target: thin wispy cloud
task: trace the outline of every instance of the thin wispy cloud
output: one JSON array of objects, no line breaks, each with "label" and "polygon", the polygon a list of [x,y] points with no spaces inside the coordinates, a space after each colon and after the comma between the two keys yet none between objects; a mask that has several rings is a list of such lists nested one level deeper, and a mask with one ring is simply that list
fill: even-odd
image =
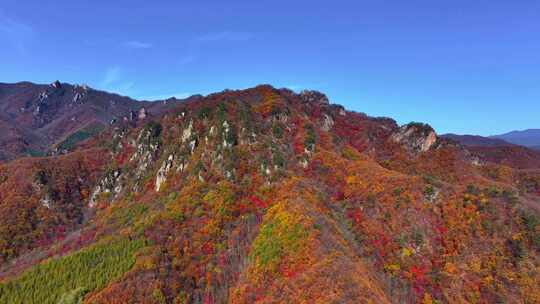
[{"label": "thin wispy cloud", "polygon": [[195,60],[195,56],[190,55],[182,57],[177,61],[178,65],[186,65],[193,62]]},{"label": "thin wispy cloud", "polygon": [[161,100],[165,100],[171,98],[184,99],[189,97],[193,95],[192,93],[182,92],[178,93],[170,94],[159,94],[147,96],[148,95],[137,96],[136,98],[140,100],[153,101]]},{"label": "thin wispy cloud", "polygon": [[207,42],[228,41],[245,41],[249,40],[253,38],[253,36],[251,33],[245,32],[225,31],[221,31],[223,32],[209,33],[199,37],[198,38],[197,40],[203,42]]},{"label": "thin wispy cloud", "polygon": [[121,86],[118,86],[118,92],[123,93],[126,95],[132,95],[132,89],[136,88],[135,87],[135,83],[133,82],[131,82],[127,81],[129,82],[124,82],[119,85]]},{"label": "thin wispy cloud", "polygon": [[107,91],[124,95],[128,96],[132,95],[134,86],[135,88],[135,83],[129,80],[125,79],[123,71],[119,66],[112,66],[106,69],[103,77],[100,83],[100,88]]},{"label": "thin wispy cloud", "polygon": [[108,86],[120,80],[121,72],[121,68],[117,66],[108,67],[103,78],[102,83],[103,86]]},{"label": "thin wispy cloud", "polygon": [[304,87],[300,85],[292,84],[294,85],[286,85],[285,88],[287,88],[293,91],[297,91],[296,92],[300,91],[304,89]]},{"label": "thin wispy cloud", "polygon": [[129,48],[136,49],[149,49],[153,47],[153,44],[146,42],[138,41],[134,40],[132,41],[128,41],[124,43],[124,46]]},{"label": "thin wispy cloud", "polygon": [[109,91],[115,93],[126,96],[132,96],[133,94],[133,90],[135,87],[135,82],[126,81],[125,82],[121,82],[111,86],[108,90]]},{"label": "thin wispy cloud", "polygon": [[16,48],[20,53],[25,53],[27,49],[26,45],[29,41],[34,35],[34,31],[32,27],[18,20],[9,17],[0,10],[0,39],[6,42],[6,45],[10,45]]},{"label": "thin wispy cloud", "polygon": [[0,10],[0,33],[7,35],[21,34],[26,35],[32,33],[33,31],[32,27],[24,23],[9,17],[2,12]]},{"label": "thin wispy cloud", "polygon": [[321,90],[328,86],[326,85],[328,84],[320,82],[322,83],[315,83],[297,84],[293,84],[285,85],[284,87],[296,92],[299,92],[305,90]]}]

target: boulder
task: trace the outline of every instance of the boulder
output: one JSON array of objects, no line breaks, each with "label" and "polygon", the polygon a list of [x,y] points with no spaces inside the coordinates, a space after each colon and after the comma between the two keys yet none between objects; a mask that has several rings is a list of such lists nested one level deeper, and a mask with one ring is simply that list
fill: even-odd
[{"label": "boulder", "polygon": [[425,152],[429,150],[436,144],[438,139],[436,134],[432,127],[426,124],[416,123],[410,123],[399,128],[395,133],[391,135],[391,140],[397,143],[401,144],[409,151],[415,153]]}]

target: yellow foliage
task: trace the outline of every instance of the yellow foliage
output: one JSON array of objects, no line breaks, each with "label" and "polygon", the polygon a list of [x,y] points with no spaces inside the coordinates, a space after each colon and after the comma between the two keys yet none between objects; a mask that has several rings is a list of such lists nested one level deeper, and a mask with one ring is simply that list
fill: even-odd
[{"label": "yellow foliage", "polygon": [[264,218],[263,224],[256,239],[253,243],[251,250],[251,254],[254,264],[254,269],[256,273],[274,273],[284,260],[289,264],[296,264],[306,262],[307,255],[306,251],[310,242],[309,233],[309,229],[312,225],[312,220],[302,213],[291,208],[291,202],[285,201],[280,201],[270,208]]},{"label": "yellow foliage", "polygon": [[148,270],[146,269],[151,269],[155,268],[155,264],[152,257],[150,256],[139,256],[137,259],[134,267],[137,269],[143,269]]},{"label": "yellow foliage", "polygon": [[411,256],[413,252],[411,249],[407,248],[403,248],[402,251],[402,256],[407,257]]},{"label": "yellow foliage", "polygon": [[512,235],[512,239],[518,241],[516,240],[521,240],[522,238],[522,233],[516,233]]},{"label": "yellow foliage", "polygon": [[494,280],[493,276],[489,275],[485,277],[482,280],[482,282],[486,285],[490,285],[492,284]]},{"label": "yellow foliage", "polygon": [[424,293],[424,298],[423,296],[422,304],[432,304],[433,302],[433,300],[430,294],[428,293]]},{"label": "yellow foliage", "polygon": [[477,273],[481,271],[481,260],[477,257],[473,257],[470,262],[469,264],[469,268],[473,271]]},{"label": "yellow foliage", "polygon": [[400,269],[400,265],[395,263],[390,263],[392,264],[386,264],[384,267],[386,271],[394,274],[398,272]]}]

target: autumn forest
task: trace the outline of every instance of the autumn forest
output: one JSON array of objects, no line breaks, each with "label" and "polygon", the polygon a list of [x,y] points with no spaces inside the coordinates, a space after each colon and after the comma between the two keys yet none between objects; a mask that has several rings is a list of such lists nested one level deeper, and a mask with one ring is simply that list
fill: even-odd
[{"label": "autumn forest", "polygon": [[[452,140],[439,137],[430,126],[419,122],[399,126],[394,120],[351,111],[330,102],[324,94],[314,91],[295,92],[264,85],[249,89],[223,92],[181,100],[162,101],[142,111],[120,115],[109,123],[91,121],[58,136],[54,152],[12,158],[0,164],[0,303],[177,303],[424,303],[540,303],[540,154],[516,147],[471,149]],[[86,95],[107,103],[90,87],[77,103],[84,104]],[[50,85],[46,90],[52,97],[60,89]],[[41,123],[58,115],[45,112]],[[40,103],[38,95],[24,97]],[[61,94],[82,93],[79,88]]]}]

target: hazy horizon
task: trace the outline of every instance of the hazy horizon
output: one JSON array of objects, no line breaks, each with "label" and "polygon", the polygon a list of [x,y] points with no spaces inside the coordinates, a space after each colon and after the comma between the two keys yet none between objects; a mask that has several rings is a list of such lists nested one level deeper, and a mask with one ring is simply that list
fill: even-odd
[{"label": "hazy horizon", "polygon": [[204,94],[223,90],[251,87],[264,83],[295,90],[314,89],[325,93],[333,101],[355,111],[394,118],[401,124],[414,120],[429,123],[440,133],[472,134],[485,136],[538,127],[540,88],[537,83],[540,78],[540,41],[536,37],[540,27],[536,12],[540,11],[540,3],[531,1],[512,3],[503,1],[447,2],[420,1],[414,5],[373,1],[336,1],[331,4],[315,1],[294,1],[212,3],[205,1],[193,3],[162,2],[158,5],[141,1],[94,2],[86,4],[63,0],[50,5],[41,1],[7,1],[0,4],[0,37],[5,43],[0,52],[0,82],[29,81],[47,84],[57,79],[71,83],[86,83],[92,87],[140,99],[158,99],[170,96],[183,97],[197,93]]}]

